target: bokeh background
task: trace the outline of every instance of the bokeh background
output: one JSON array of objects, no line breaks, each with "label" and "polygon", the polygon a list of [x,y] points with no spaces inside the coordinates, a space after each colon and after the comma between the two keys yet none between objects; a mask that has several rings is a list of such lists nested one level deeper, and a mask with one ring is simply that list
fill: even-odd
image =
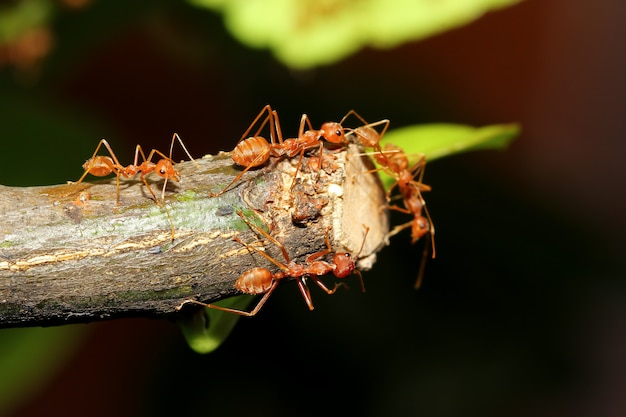
[{"label": "bokeh background", "polygon": [[351,291],[326,297],[314,292],[316,311],[308,312],[294,286],[284,284],[256,318],[240,321],[231,337],[214,353],[202,356],[191,351],[172,322],[132,319],[48,329],[0,330],[1,380],[0,414],[15,417],[54,415],[75,416],[255,415],[288,416],[344,415],[387,416],[626,416],[626,235],[625,150],[626,56],[624,52],[626,4],[619,0],[527,0],[445,33],[385,50],[366,48],[333,64],[306,70],[289,69],[266,50],[250,49],[231,36],[220,14],[178,1],[58,2],[49,30],[35,31],[18,54],[4,46],[0,50],[0,184],[19,186],[53,184],[75,179],[100,138],[108,138],[121,161],[130,161],[135,146],[166,148],[173,132],[179,132],[194,157],[231,149],[262,106],[271,103],[279,112],[285,129],[295,131],[301,113],[307,112],[315,123],[339,118],[352,108],[371,120],[390,118],[394,127],[433,122],[465,123],[475,126],[519,121],[524,131],[508,150],[473,152],[429,163],[424,181],[434,188],[426,197],[436,227],[437,259],[428,263],[422,290],[413,290],[422,247],[410,245],[406,233],[395,237],[371,272],[365,273],[367,292]]}]

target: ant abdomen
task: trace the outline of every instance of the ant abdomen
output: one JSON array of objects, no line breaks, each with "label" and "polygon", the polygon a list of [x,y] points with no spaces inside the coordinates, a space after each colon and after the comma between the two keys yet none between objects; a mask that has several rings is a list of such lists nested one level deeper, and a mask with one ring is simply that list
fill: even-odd
[{"label": "ant abdomen", "polygon": [[235,288],[242,292],[249,294],[262,294],[268,292],[272,285],[273,279],[273,275],[267,268],[261,267],[256,267],[244,272],[235,283]]},{"label": "ant abdomen", "polygon": [[249,167],[256,167],[265,163],[269,158],[271,150],[271,146],[266,139],[260,136],[255,136],[253,137],[249,137],[239,142],[233,151],[231,157],[232,159],[237,165]]}]

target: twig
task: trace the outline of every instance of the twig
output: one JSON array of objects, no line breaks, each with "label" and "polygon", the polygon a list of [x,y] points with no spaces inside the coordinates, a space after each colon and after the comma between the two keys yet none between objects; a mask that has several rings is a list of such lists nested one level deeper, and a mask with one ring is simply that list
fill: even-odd
[{"label": "twig", "polygon": [[[173,240],[166,210],[154,203],[140,180],[121,180],[120,209],[115,210],[116,178],[92,183],[20,188],[0,186],[1,237],[0,250],[0,327],[46,326],[132,316],[163,317],[173,314],[177,305],[188,298],[210,302],[237,294],[233,284],[242,272],[256,265],[268,266],[268,262],[252,254],[232,238],[236,236],[247,243],[260,240],[236,214],[239,209],[253,222],[267,229],[284,244],[292,257],[299,261],[325,247],[323,238],[329,229],[333,250],[357,251],[362,241],[365,223],[370,229],[359,266],[365,270],[371,266],[388,230],[387,214],[384,210],[384,193],[376,175],[363,173],[371,168],[356,148],[338,152],[321,173],[308,169],[309,161],[305,157],[296,184],[292,187],[295,160],[271,161],[267,167],[248,172],[235,188],[216,198],[208,198],[209,191],[218,191],[238,173],[228,154],[204,157],[195,164],[187,162],[176,165],[182,176],[181,183],[169,183],[165,202],[176,232]],[[282,255],[272,246],[257,242],[277,259]]]}]

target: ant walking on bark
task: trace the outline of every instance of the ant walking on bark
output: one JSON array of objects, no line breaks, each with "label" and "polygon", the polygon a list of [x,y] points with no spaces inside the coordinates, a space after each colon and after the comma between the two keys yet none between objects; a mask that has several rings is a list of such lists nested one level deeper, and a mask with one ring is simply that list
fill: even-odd
[{"label": "ant walking on bark", "polygon": [[[346,145],[345,131],[341,124],[336,122],[325,122],[319,130],[314,130],[308,116],[303,113],[300,123],[297,137],[293,138],[283,139],[279,118],[277,113],[270,105],[266,105],[256,117],[245,132],[232,152],[231,157],[234,163],[244,167],[243,171],[236,176],[227,186],[217,193],[210,193],[211,197],[219,196],[225,192],[245,174],[248,170],[265,164],[271,156],[276,157],[294,157],[300,153],[300,157],[294,177],[294,183],[305,151],[318,146],[320,159],[319,168],[321,168],[321,156],[324,144],[323,140],[335,144]],[[266,125],[269,125],[270,133],[270,141],[259,135]],[[259,122],[259,127],[252,136],[246,137]]]},{"label": "ant walking on bark", "polygon": [[355,258],[345,252],[338,252],[333,255],[332,261],[319,260],[332,252],[328,234],[325,235],[326,248],[307,257],[303,264],[292,261],[283,245],[268,233],[249,222],[244,216],[242,212],[238,210],[238,215],[251,229],[260,234],[279,247],[286,262],[280,262],[264,252],[236,238],[235,240],[245,246],[248,250],[252,250],[264,257],[278,267],[280,271],[272,272],[264,267],[256,267],[243,272],[234,285],[236,289],[243,293],[254,295],[264,294],[257,304],[250,312],[209,304],[194,300],[186,300],[175,309],[180,310],[185,304],[194,304],[250,317],[257,314],[282,280],[288,278],[296,279],[298,287],[309,309],[315,309],[305,279],[309,278],[325,292],[330,295],[335,293],[340,286],[345,286],[345,283],[336,283],[331,290],[321,281],[320,277],[331,273],[338,278],[344,278],[354,273],[358,275],[363,291],[365,291],[361,274],[355,266],[355,260],[359,257],[364,245],[369,228],[365,227],[366,231],[361,247]]},{"label": "ant walking on bark", "polygon": [[[119,161],[108,142],[104,138],[100,141],[93,154],[83,165],[84,173],[73,185],[77,188],[88,174],[95,176],[103,177],[112,173],[116,175],[116,199],[115,210],[119,208],[120,196],[120,176],[129,179],[139,174],[142,181],[157,206],[164,208],[171,226],[172,238],[174,240],[174,226],[168,209],[165,204],[165,192],[168,180],[180,181],[181,175],[174,167],[172,156],[174,143],[176,139],[191,161],[198,165],[188,151],[178,134],[174,133],[171,143],[169,157],[156,149],[152,149],[147,157],[140,145],[136,146],[134,159],[133,163],[124,167]],[[155,194],[145,177],[153,172],[164,179],[160,201]],[[103,145],[108,152],[109,156],[97,155]],[[152,161],[155,155],[162,157],[156,163]],[[139,164],[139,156],[143,160]]]}]

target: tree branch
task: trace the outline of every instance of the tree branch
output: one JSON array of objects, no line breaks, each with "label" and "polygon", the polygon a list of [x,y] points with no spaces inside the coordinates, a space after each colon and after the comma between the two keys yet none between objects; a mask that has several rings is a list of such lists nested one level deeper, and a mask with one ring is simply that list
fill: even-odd
[{"label": "tree branch", "polygon": [[[167,210],[155,203],[141,180],[121,180],[120,205],[116,211],[116,178],[97,182],[41,187],[16,188],[0,186],[0,212],[2,216],[0,254],[0,327],[45,326],[133,316],[163,317],[174,313],[177,305],[188,298],[210,302],[237,294],[233,284],[242,272],[255,266],[276,267],[233,240],[235,236],[266,250],[275,259],[283,261],[280,250],[269,242],[264,242],[236,215],[240,209],[252,223],[265,228],[284,244],[292,259],[302,261],[309,255],[325,248],[324,237],[328,233],[334,251],[344,250],[356,254],[363,240],[364,225],[370,228],[359,265],[362,270],[371,267],[389,229],[383,190],[376,174],[364,174],[371,166],[367,157],[360,156],[358,147],[352,146],[349,150],[334,153],[326,150],[323,169],[317,170],[318,159],[304,157],[295,185],[291,188],[297,159],[272,160],[265,168],[248,171],[233,189],[215,198],[209,198],[208,193],[218,191],[239,173],[226,153],[176,165],[182,176],[180,183],[168,182],[165,200]],[[163,182],[153,182],[154,175],[147,180],[159,197]],[[175,235],[172,239],[171,217]]]}]

